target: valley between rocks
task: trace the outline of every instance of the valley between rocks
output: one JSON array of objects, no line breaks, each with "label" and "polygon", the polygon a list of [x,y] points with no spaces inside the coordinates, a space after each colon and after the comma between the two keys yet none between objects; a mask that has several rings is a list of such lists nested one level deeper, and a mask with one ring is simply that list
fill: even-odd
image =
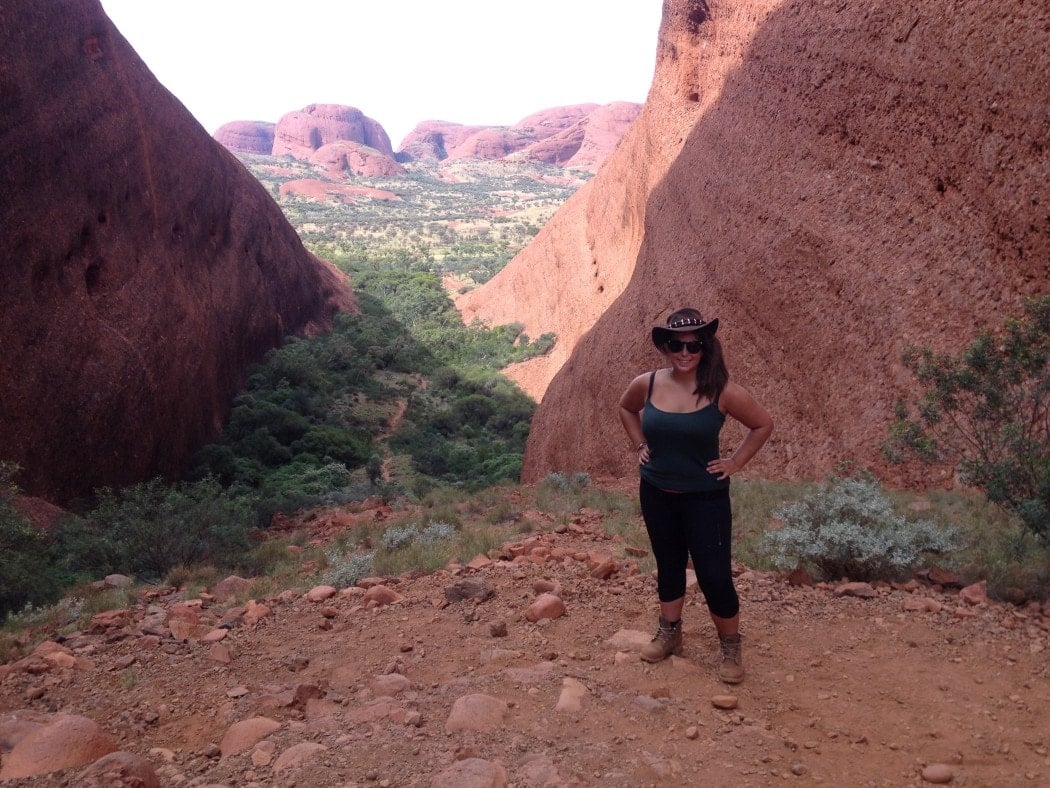
[{"label": "valley between rocks", "polygon": [[[600,513],[584,509],[569,523],[504,545],[497,560],[482,558],[427,575],[374,579],[329,597],[306,587],[240,605],[204,594],[204,602],[185,600],[176,589],[149,589],[131,612],[96,617],[91,628],[0,668],[0,753],[7,760],[18,728],[60,713],[88,716],[122,749],[146,757],[164,786],[479,786],[812,785],[888,786],[921,785],[924,767],[943,763],[954,784],[973,786],[1046,785],[1050,779],[1050,687],[1046,646],[1050,635],[1050,607],[1020,609],[919,582],[875,588],[870,598],[845,595],[840,585],[795,586],[778,576],[737,567],[744,617],[746,681],[732,689],[715,680],[716,640],[694,588],[688,594],[684,656],[648,666],[633,651],[650,637],[656,617],[655,581],[637,571],[622,543],[602,531]],[[4,783],[13,786],[85,785],[82,767]],[[564,600],[565,615],[530,623],[525,612],[546,592]],[[713,696],[736,695],[736,709],[716,709]]]}]

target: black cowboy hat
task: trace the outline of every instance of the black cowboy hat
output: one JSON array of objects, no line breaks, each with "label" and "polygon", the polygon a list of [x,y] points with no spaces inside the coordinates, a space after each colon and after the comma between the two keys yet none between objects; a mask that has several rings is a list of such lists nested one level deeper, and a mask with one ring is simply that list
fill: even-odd
[{"label": "black cowboy hat", "polygon": [[657,325],[652,328],[652,339],[657,348],[662,350],[666,342],[677,333],[694,332],[711,337],[716,333],[719,322],[718,318],[708,321],[704,321],[697,312],[697,317],[679,317],[674,320],[668,319],[665,325]]}]

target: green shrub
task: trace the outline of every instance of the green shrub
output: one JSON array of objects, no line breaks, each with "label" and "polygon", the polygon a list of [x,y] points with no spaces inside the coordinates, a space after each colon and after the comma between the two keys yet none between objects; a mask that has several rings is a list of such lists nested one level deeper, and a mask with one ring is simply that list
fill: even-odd
[{"label": "green shrub", "polygon": [[958,467],[964,482],[982,488],[990,500],[1014,512],[1029,531],[1050,543],[1050,294],[1027,301],[1024,318],[1008,320],[1001,341],[986,331],[956,357],[923,349],[907,348],[902,362],[915,373],[923,395],[917,405],[918,416],[913,419],[905,402],[899,402],[886,451],[891,460],[902,460],[902,449],[927,462],[949,463]]},{"label": "green shrub", "polygon": [[344,588],[353,586],[362,578],[370,575],[373,571],[375,552],[371,551],[366,553],[352,552],[345,552],[334,548],[324,553],[328,564],[328,569],[322,576],[321,582],[336,588]]},{"label": "green shrub", "polygon": [[52,539],[21,516],[10,504],[18,491],[13,482],[18,467],[11,463],[0,463],[0,622],[11,612],[52,602],[60,596],[63,586],[70,580],[61,563],[56,560]]},{"label": "green shrub", "polygon": [[944,553],[958,548],[955,532],[925,521],[909,521],[896,514],[877,482],[861,479],[831,477],[813,493],[779,510],[776,514],[785,522],[783,527],[766,533],[760,541],[758,549],[769,557],[774,566],[785,570],[801,564],[814,568],[827,580],[845,577],[855,580],[867,580],[895,577],[915,567],[929,553]]},{"label": "green shrub", "polygon": [[116,572],[161,578],[173,567],[205,562],[224,567],[235,567],[249,549],[249,531],[254,518],[250,500],[231,496],[215,479],[208,479],[169,487],[159,478],[127,488],[117,495],[108,490],[99,490],[97,507],[83,517],[65,524],[60,534],[61,547],[68,556],[72,569],[96,576]]}]

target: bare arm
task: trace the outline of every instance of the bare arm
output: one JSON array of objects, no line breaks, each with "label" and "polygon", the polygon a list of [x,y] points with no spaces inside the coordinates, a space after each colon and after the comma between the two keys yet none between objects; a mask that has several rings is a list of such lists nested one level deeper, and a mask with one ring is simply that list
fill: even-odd
[{"label": "bare arm", "polygon": [[638,457],[639,463],[643,464],[649,460],[649,451],[642,431],[641,420],[641,412],[644,407],[648,386],[649,372],[637,377],[630,383],[620,399],[618,406],[618,413],[622,424]]},{"label": "bare arm", "polygon": [[762,447],[771,435],[773,428],[773,420],[767,411],[741,386],[730,381],[722,392],[720,403],[726,414],[731,416],[750,430],[741,443],[730,457],[713,459],[708,465],[708,470],[720,480],[739,472]]}]

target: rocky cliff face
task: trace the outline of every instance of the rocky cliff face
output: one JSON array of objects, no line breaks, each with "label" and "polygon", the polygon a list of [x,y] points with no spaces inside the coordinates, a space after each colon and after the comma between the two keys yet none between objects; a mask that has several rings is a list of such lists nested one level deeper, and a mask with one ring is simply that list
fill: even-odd
[{"label": "rocky cliff face", "polygon": [[[844,459],[877,468],[894,400],[914,385],[897,359],[909,342],[951,350],[1020,309],[1024,295],[1045,291],[1050,281],[1050,219],[1047,208],[1050,42],[1044,7],[1027,3],[890,2],[821,4],[768,0],[741,3],[665,0],[654,84],[646,107],[617,152],[585,190],[576,195],[522,254],[466,303],[467,312],[498,322],[523,318],[530,336],[552,329],[574,350],[566,361],[538,369],[529,389],[543,396],[529,439],[523,476],[533,480],[560,468],[622,477],[636,472],[613,408],[628,379],[661,363],[648,338],[648,328],[680,304],[695,304],[708,316],[719,316],[731,373],[769,407],[778,423],[774,438],[753,469],[769,476],[820,476]],[[649,178],[635,170],[646,162]]]},{"label": "rocky cliff face", "polygon": [[289,333],[320,330],[339,308],[353,308],[344,278],[305,251],[295,233],[261,186],[155,79],[104,14],[98,0],[58,0],[44,5],[28,0],[14,0],[0,12],[0,151],[0,227],[0,257],[5,283],[0,296],[0,459],[17,461],[25,470],[19,481],[29,491],[61,502],[103,485],[120,486],[157,474],[175,475],[193,450],[216,434],[246,368]]}]

